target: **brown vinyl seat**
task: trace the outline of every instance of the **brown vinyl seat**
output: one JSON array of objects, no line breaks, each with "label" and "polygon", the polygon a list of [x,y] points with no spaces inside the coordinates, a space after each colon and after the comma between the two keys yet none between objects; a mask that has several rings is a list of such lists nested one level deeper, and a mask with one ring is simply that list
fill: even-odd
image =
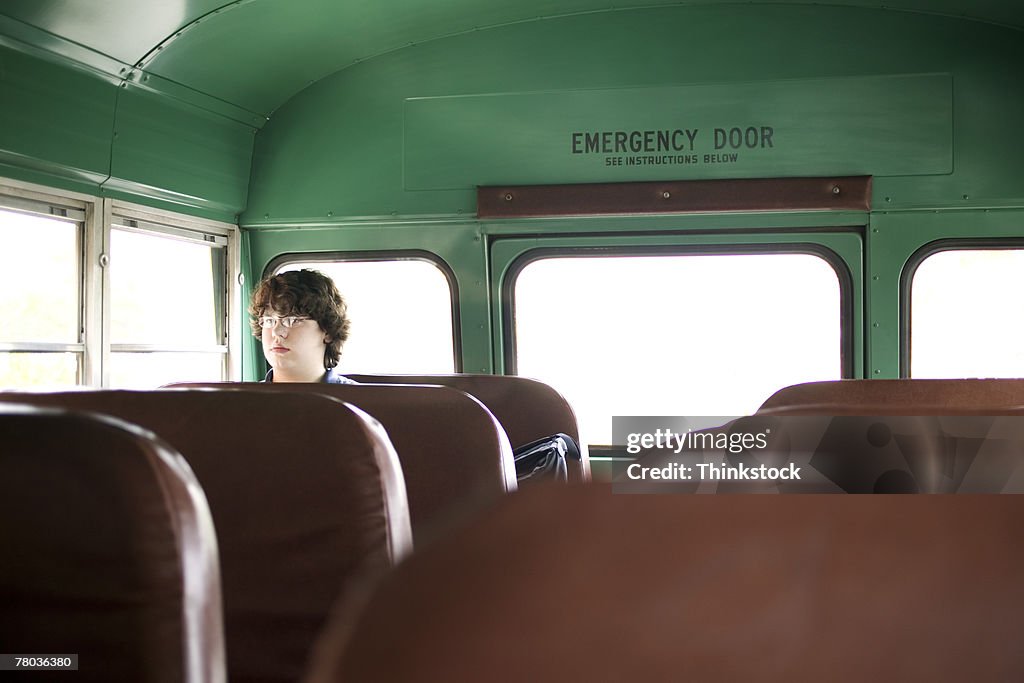
[{"label": "brown vinyl seat", "polygon": [[[339,613],[321,642],[307,683],[370,681],[432,683],[605,681],[939,681],[1007,681],[1024,679],[1024,545],[1018,540],[1024,517],[1024,497],[1013,496],[626,496],[599,486],[535,487],[510,496],[469,528],[413,556],[388,576],[359,615]],[[572,524],[550,523],[571,518]]]},{"label": "brown vinyl seat", "polygon": [[150,433],[119,420],[93,414],[13,404],[0,404],[0,640],[4,653],[27,655],[78,655],[78,671],[22,673],[22,680],[135,681],[142,683],[222,683],[226,680],[217,543],[207,502],[190,469],[180,455]]},{"label": "brown vinyl seat", "polygon": [[324,623],[331,605],[355,578],[391,565],[411,550],[411,536],[404,485],[397,457],[381,426],[361,411],[326,396],[242,391],[166,390],[162,391],[87,391],[52,394],[0,394],[0,400],[91,410],[120,417],[155,432],[185,457],[206,493],[216,528],[220,550],[228,679],[233,683],[292,682],[300,678],[311,646]]},{"label": "brown vinyl seat", "polygon": [[376,375],[354,374],[350,378],[361,383],[437,384],[452,387],[476,397],[493,413],[505,430],[513,449],[560,432],[570,436],[579,444],[582,460],[567,462],[569,481],[590,481],[590,466],[587,445],[581,439],[575,414],[565,398],[550,386],[536,380],[517,376],[473,374],[405,375]]},{"label": "brown vinyl seat", "polygon": [[782,388],[767,399],[757,412],[763,415],[932,415],[987,414],[1006,408],[1024,407],[1024,379],[845,379],[833,381],[803,383]]},{"label": "brown vinyl seat", "polygon": [[[1018,425],[1024,412],[1024,379],[849,379],[799,384],[780,389],[763,403],[756,417],[782,419],[790,434],[795,435],[816,451],[809,462],[846,490],[868,492],[893,485],[904,490],[927,492],[1006,492],[1024,490],[1024,482],[1018,481],[1012,443],[1021,429]],[[806,433],[818,435],[817,447],[806,438]]]},{"label": "brown vinyl seat", "polygon": [[313,383],[185,383],[170,386],[293,392],[323,394],[356,405],[381,421],[398,454],[405,479],[413,537],[418,546],[473,518],[503,495],[516,489],[516,476],[508,439],[492,414],[476,399],[463,392],[440,386],[380,385],[376,384],[348,385]]}]

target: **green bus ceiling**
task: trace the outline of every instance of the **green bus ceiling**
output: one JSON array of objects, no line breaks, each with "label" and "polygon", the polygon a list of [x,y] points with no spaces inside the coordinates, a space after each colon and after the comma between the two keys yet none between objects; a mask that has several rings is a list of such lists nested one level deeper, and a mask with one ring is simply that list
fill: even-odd
[{"label": "green bus ceiling", "polygon": [[100,3],[77,0],[7,0],[0,6],[5,42],[17,41],[36,49],[82,61],[92,61],[118,78],[122,67],[135,68],[261,116],[268,116],[306,86],[346,67],[388,52],[462,33],[519,22],[531,22],[586,13],[627,13],[632,9],[665,6],[722,6],[736,12],[753,5],[817,5],[882,8],[893,11],[945,15],[1024,29],[1024,3],[1014,0],[838,0],[830,3],[757,0],[748,2],[648,0],[609,4],[595,0],[526,0],[510,3],[487,0],[374,0],[238,0],[226,3],[221,0],[108,0]]}]

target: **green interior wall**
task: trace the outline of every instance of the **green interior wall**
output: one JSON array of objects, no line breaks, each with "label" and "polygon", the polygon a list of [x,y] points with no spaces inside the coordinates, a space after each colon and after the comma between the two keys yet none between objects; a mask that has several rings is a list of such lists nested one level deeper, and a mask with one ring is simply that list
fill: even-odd
[{"label": "green interior wall", "polygon": [[221,112],[224,108],[195,93],[182,98],[170,95],[144,75],[136,81],[114,77],[104,71],[56,59],[41,51],[23,52],[0,45],[0,167],[1,176],[94,195],[119,198],[151,206],[234,223],[246,204],[255,128]]},{"label": "green interior wall", "polygon": [[69,68],[0,46],[0,103],[0,175],[81,191],[96,191],[109,174],[111,137],[118,93],[116,83],[84,69]]},{"label": "green interior wall", "polygon": [[[953,172],[928,176],[875,177],[874,205],[892,209],[1022,205],[1024,192],[1017,180],[1024,175],[1024,158],[1005,151],[1024,148],[1024,132],[1016,123],[1024,118],[1024,76],[1017,66],[1024,64],[1024,51],[1019,31],[941,17],[888,11],[830,7],[702,7],[697,6],[611,12],[516,24],[411,46],[342,71],[309,87],[277,111],[257,137],[249,207],[241,219],[244,226],[324,221],[332,217],[447,216],[475,213],[474,190],[409,191],[403,175],[404,102],[408,98],[729,83],[934,73],[948,74],[952,80]],[[811,159],[801,168],[788,167],[786,175],[830,175],[841,165],[843,150],[858,151],[865,141],[837,129],[838,160]],[[434,144],[439,165],[450,155],[451,135],[439,135]],[[553,149],[533,160],[538,170],[561,156],[563,149]],[[604,178],[614,181],[641,180],[620,169],[608,169]],[[528,169],[509,169],[507,182],[528,183]],[[563,177],[560,182],[595,182],[593,177]],[[542,125],[557,125],[540,110],[535,119]],[[623,126],[629,128],[629,110],[623,106]],[[501,121],[495,121],[494,135],[502,135]],[[491,172],[482,181],[501,181]],[[868,163],[863,171],[876,175]]]},{"label": "green interior wall", "polygon": [[[128,63],[164,33],[156,31],[123,54],[92,52],[70,41],[18,43],[18,35],[0,37],[0,176],[234,222],[238,213],[245,232],[246,274],[250,283],[280,253],[422,248],[441,255],[458,274],[464,367],[475,372],[497,367],[486,246],[494,235],[617,230],[679,231],[694,223],[669,217],[604,220],[545,220],[495,225],[475,221],[475,183],[583,182],[645,180],[651,176],[623,168],[549,174],[563,160],[564,148],[540,149],[525,162],[504,165],[470,158],[465,187],[431,190],[407,179],[407,116],[410,98],[664,89],[667,94],[764,83],[937,74],[950,80],[951,160],[947,170],[890,175],[868,155],[860,171],[875,176],[872,212],[861,221],[865,236],[865,338],[865,375],[898,375],[899,277],[907,256],[939,233],[1020,235],[1024,202],[1024,126],[1024,42],[1019,29],[923,13],[834,6],[708,3],[619,10],[520,21],[380,51],[308,86],[265,119],[242,106],[245,102],[212,97]],[[457,167],[456,145],[464,131],[495,130],[524,112],[514,111],[492,121],[453,118],[436,136],[417,139],[420,176],[430,173],[430,160]],[[832,175],[863,150],[863,133],[836,128],[836,161],[816,154],[776,175]],[[205,60],[185,48],[207,35],[205,28],[160,58],[177,60],[182,77],[201,69]],[[781,218],[748,213],[723,222],[728,230],[771,229]],[[630,128],[635,120],[630,102],[610,102],[601,114]],[[540,108],[530,113],[541,127],[556,127],[563,111]],[[917,113],[895,110],[893,122],[912,129]],[[657,98],[644,100],[645,108],[658,108]],[[507,145],[522,144],[522,137],[510,136]],[[488,140],[489,149],[500,149],[501,140]],[[881,111],[887,102],[866,103]]]},{"label": "green interior wall", "polygon": [[[860,225],[864,236],[863,279],[855,283],[857,375],[894,378],[900,374],[900,276],[907,257],[936,234],[1020,234],[1024,229],[1024,157],[1009,151],[1024,149],[1024,43],[1018,30],[952,18],[885,10],[793,5],[745,7],[686,6],[612,12],[521,23],[410,46],[346,69],[307,88],[281,108],[256,138],[249,207],[240,219],[251,245],[250,275],[257,278],[270,260],[283,250],[352,251],[386,248],[392,228],[401,226],[401,244],[439,252],[466,281],[461,281],[462,342],[466,370],[500,369],[499,319],[478,282],[493,278],[485,249],[448,250],[447,242],[476,239],[485,245],[496,236],[595,233],[636,229],[650,233],[723,229],[721,242],[743,243],[744,236],[733,231],[775,229],[807,225],[807,216],[744,214],[711,219],[663,217],[476,222],[474,189],[409,190],[405,171],[407,98],[695,86],[925,74],[947,75],[951,84],[951,162],[946,172],[885,176],[869,157],[860,172],[874,176],[872,212],[856,217],[820,213],[819,225]],[[817,154],[777,175],[832,176],[848,157],[862,158],[863,140],[838,126],[836,163]],[[483,164],[477,183],[553,181],[542,172],[562,162],[563,148],[535,155],[533,178],[528,164],[507,168],[507,178]],[[452,164],[450,142],[463,125],[478,132],[481,122],[454,120],[433,142],[439,164]],[[580,178],[567,173],[556,182],[630,181],[650,178],[618,168]],[[559,112],[533,112],[541,126],[556,126]],[[896,124],[912,127],[914,112],[892,111]],[[627,104],[618,111],[627,130],[633,120]],[[495,135],[502,135],[501,118],[493,122]]]}]

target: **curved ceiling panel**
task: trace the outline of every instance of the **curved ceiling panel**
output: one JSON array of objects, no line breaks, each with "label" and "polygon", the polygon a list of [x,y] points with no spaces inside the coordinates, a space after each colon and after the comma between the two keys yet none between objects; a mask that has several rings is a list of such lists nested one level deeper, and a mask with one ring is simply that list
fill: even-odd
[{"label": "curved ceiling panel", "polygon": [[[52,45],[56,38],[133,66],[144,59],[143,68],[148,72],[255,113],[267,115],[311,83],[361,60],[397,49],[480,28],[586,12],[619,11],[668,5],[724,5],[775,4],[778,0],[750,0],[740,3],[729,0],[625,0],[611,9],[607,0],[521,0],[516,3],[499,3],[492,0],[386,0],[180,0],[108,0],[102,3],[87,3],[80,0],[4,0],[0,15],[36,32],[19,31],[19,40],[37,43],[32,46],[59,53]],[[835,0],[828,4],[952,15],[1024,29],[1024,3],[1014,0]],[[71,50],[65,50],[64,58],[74,58]],[[801,0],[806,4],[821,4],[812,0]]]},{"label": "curved ceiling panel", "polygon": [[[204,19],[201,25],[185,31],[146,63],[145,70],[225,99],[256,113],[268,114],[310,84],[349,65],[386,52],[473,29],[551,16],[594,11],[596,0],[535,0],[531,3],[511,4],[464,0],[447,0],[427,4],[419,0],[390,0],[374,3],[304,0],[301,4],[256,0]],[[667,0],[648,2],[647,5],[673,4]],[[250,36],[254,38],[239,41],[239,36]]]},{"label": "curved ceiling panel", "polygon": [[0,13],[48,33],[88,48],[126,64],[133,64],[155,46],[183,26],[224,4],[227,0],[105,0],[101,3],[78,0],[4,0]]}]

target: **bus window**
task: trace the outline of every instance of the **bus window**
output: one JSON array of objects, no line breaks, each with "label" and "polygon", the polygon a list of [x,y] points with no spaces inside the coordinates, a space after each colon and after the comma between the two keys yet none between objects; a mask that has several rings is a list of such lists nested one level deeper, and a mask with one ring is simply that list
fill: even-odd
[{"label": "bus window", "polygon": [[214,381],[224,379],[227,350],[225,337],[226,259],[226,239],[178,231],[163,234],[155,229],[138,229],[136,221],[128,225],[113,225],[110,235],[111,334],[110,386],[120,388],[152,388],[171,381]]},{"label": "bus window", "polygon": [[218,381],[224,378],[224,357],[217,353],[193,353],[177,351],[173,352],[112,352],[110,356],[111,369],[110,386],[117,388],[131,388],[148,389],[180,381]]},{"label": "bus window", "polygon": [[910,376],[921,378],[1024,377],[1024,310],[1016,296],[1024,287],[1024,249],[951,249],[932,254],[923,260],[915,271],[911,286],[910,327],[911,361]]},{"label": "bus window", "polygon": [[332,278],[346,301],[351,322],[350,336],[343,348],[339,368],[344,373],[455,373],[452,294],[448,279],[438,266],[424,259],[403,259],[399,260],[290,262],[275,272],[307,268],[317,270]]},{"label": "bus window", "polygon": [[841,293],[836,271],[823,259],[815,255],[769,253],[548,258],[531,262],[519,272],[514,295],[516,373],[545,381],[563,393],[575,408],[584,436],[591,444],[610,444],[612,415],[728,416],[750,414],[773,392],[792,383],[841,378]]},{"label": "bus window", "polygon": [[85,347],[80,332],[82,325],[82,287],[80,247],[83,225],[81,221],[42,215],[51,209],[40,206],[37,214],[0,209],[0,253],[6,254],[4,283],[0,290],[0,307],[6,318],[0,334],[0,387],[10,388],[75,386],[81,382],[81,370]]}]

